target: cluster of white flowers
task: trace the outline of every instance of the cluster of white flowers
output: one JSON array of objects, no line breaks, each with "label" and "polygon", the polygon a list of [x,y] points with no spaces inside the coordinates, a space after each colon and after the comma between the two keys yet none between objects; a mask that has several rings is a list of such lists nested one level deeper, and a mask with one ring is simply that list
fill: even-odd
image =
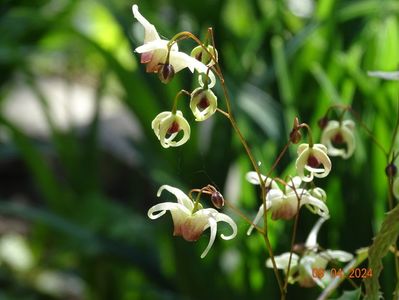
[{"label": "cluster of white flowers", "polygon": [[[329,250],[319,251],[319,247],[317,243],[317,235],[325,219],[324,218],[320,218],[311,231],[305,243],[305,248],[302,254],[290,253],[288,252],[274,257],[277,268],[283,270],[286,274],[291,256],[291,261],[288,276],[288,282],[292,284],[298,282],[303,287],[311,287],[316,284],[325,289],[326,283],[332,280],[330,279],[329,272],[325,272],[323,278],[319,278],[318,276],[314,276],[313,272],[318,269],[325,270],[329,262],[329,261],[336,260],[342,262],[347,262],[353,259],[353,255],[344,251],[338,250]],[[266,266],[270,268],[273,267],[271,259],[266,260]]]},{"label": "cluster of white flowers", "polygon": [[[312,276],[312,267],[325,268],[330,260],[335,259],[344,262],[350,260],[353,256],[347,252],[328,250],[319,252],[316,238],[322,223],[330,217],[326,202],[327,198],[326,192],[313,183],[314,178],[326,178],[333,167],[329,156],[341,156],[346,159],[352,155],[355,149],[354,122],[350,120],[329,120],[325,118],[320,144],[314,144],[310,135],[309,142],[298,145],[295,167],[297,174],[285,182],[277,178],[270,178],[255,172],[247,172],[246,180],[255,185],[261,185],[265,195],[264,204],[260,205],[258,212],[246,234],[251,233],[265,213],[270,212],[272,220],[289,220],[296,216],[302,205],[321,217],[312,230],[305,244],[305,251],[302,256],[294,253],[287,253],[275,257],[276,266],[286,272],[290,283],[299,282],[301,286],[325,285],[320,280]],[[199,86],[190,93],[190,107],[196,121],[205,121],[217,111],[217,97],[211,90],[217,80],[211,68],[217,63],[218,53],[211,45],[201,45],[194,48],[190,55],[179,51],[177,43],[179,34],[170,40],[161,39],[155,27],[140,14],[137,5],[133,5],[133,15],[144,28],[145,32],[144,43],[134,50],[141,54],[141,63],[145,63],[147,72],[157,73],[162,82],[168,83],[179,70],[187,68],[193,73],[197,71]],[[224,203],[224,198],[214,187],[208,186],[200,190],[192,190],[200,193],[194,201],[191,197],[191,191],[188,195],[179,189],[168,185],[162,185],[158,191],[158,198],[164,189],[176,196],[177,202],[165,202],[157,204],[149,209],[148,214],[149,219],[157,219],[170,210],[174,225],[174,235],[183,237],[186,241],[197,241],[205,230],[210,228],[210,241],[200,257],[206,256],[215,240],[217,231],[217,223],[223,221],[233,229],[230,235],[221,234],[221,238],[227,240],[233,239],[237,234],[237,226],[231,217],[212,208],[204,208],[200,202],[203,191],[212,196],[212,202],[216,208],[221,209]],[[176,99],[172,111],[160,112],[152,122],[152,129],[164,148],[180,146],[188,141],[190,136],[190,126],[180,110],[176,110]],[[290,135],[290,142],[297,144],[301,138],[300,128],[306,127],[310,130],[306,124],[298,124],[297,118],[294,123],[294,128]],[[270,258],[267,262],[268,267],[272,266]],[[291,268],[287,270],[289,260]],[[399,190],[399,180],[396,188]],[[279,183],[285,185],[280,188]]]},{"label": "cluster of white flowers", "polygon": [[[217,106],[217,98],[210,88],[214,87],[216,80],[215,76],[211,69],[217,59],[217,51],[210,44],[205,48],[202,46],[198,46],[193,49],[190,55],[179,51],[177,41],[161,39],[155,27],[145,18],[140,13],[137,5],[133,5],[132,10],[134,16],[143,27],[145,32],[143,45],[136,48],[135,51],[141,54],[141,63],[146,64],[146,72],[158,73],[160,80],[165,83],[170,82],[176,73],[187,68],[193,73],[198,72],[198,82],[200,86],[191,93],[190,106],[196,121],[204,121],[210,117],[216,112]],[[161,144],[164,148],[181,146],[189,140],[190,134],[190,125],[184,117],[181,111],[174,109],[171,111],[162,112],[156,116],[152,124],[152,128]],[[182,130],[183,134],[179,135]]]}]

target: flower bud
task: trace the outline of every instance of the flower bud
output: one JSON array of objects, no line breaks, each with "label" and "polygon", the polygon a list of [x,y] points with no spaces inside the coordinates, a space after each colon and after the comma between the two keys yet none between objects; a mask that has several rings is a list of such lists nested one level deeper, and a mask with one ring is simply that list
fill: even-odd
[{"label": "flower bud", "polygon": [[158,76],[161,82],[165,84],[169,83],[173,78],[175,74],[174,68],[171,64],[167,63],[159,65],[158,72]]},{"label": "flower bud", "polygon": [[214,191],[211,196],[211,200],[214,206],[219,209],[223,207],[224,205],[224,199],[221,193],[217,191]]},{"label": "flower bud", "polygon": [[302,137],[302,135],[300,131],[298,130],[300,129],[293,129],[290,134],[290,141],[294,144],[295,144],[299,143]]},{"label": "flower bud", "polygon": [[385,168],[385,172],[387,176],[392,178],[393,177],[397,174],[397,168],[395,164],[391,163]]}]

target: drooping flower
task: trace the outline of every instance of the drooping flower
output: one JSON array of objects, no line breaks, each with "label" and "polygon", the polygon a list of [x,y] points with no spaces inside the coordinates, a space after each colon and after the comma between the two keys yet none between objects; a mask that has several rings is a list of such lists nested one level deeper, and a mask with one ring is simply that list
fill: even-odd
[{"label": "drooping flower", "polygon": [[327,153],[332,156],[340,156],[346,159],[350,157],[353,153],[355,149],[355,138],[353,132],[355,127],[355,123],[351,120],[346,120],[339,122],[335,120],[331,120],[324,129],[322,135],[321,139],[321,143],[327,147]]},{"label": "drooping flower", "polygon": [[[295,253],[292,253],[290,268],[288,276],[288,281],[291,285],[297,282],[304,287],[311,287],[317,284],[323,289],[327,285],[324,283],[330,279],[329,273],[325,269],[330,261],[335,260],[342,262],[347,262],[353,259],[353,255],[347,252],[339,250],[330,250],[318,251],[317,236],[318,232],[322,225],[325,219],[321,218],[313,227],[305,243],[305,250],[301,256]],[[290,253],[285,253],[274,257],[277,268],[283,270],[287,275]],[[267,267],[272,268],[273,266],[271,259],[269,258],[266,262]],[[315,276],[314,271],[323,271],[322,276]]]},{"label": "drooping flower", "polygon": [[[207,51],[206,52],[202,46],[198,46],[194,48],[191,52],[191,56],[195,58],[199,61],[209,66],[214,66],[218,59],[218,53],[216,49],[211,45],[206,46]],[[211,58],[213,57],[209,54],[212,54],[216,60],[216,62]]]},{"label": "drooping flower", "polygon": [[188,241],[196,241],[207,228],[210,228],[210,239],[207,247],[201,255],[201,259],[205,257],[213,244],[215,240],[217,231],[217,223],[222,221],[228,223],[232,229],[232,233],[227,236],[221,233],[221,238],[225,240],[233,239],[237,233],[237,226],[233,220],[228,216],[212,208],[203,209],[201,204],[195,204],[185,193],[178,189],[168,185],[162,185],[158,191],[157,196],[159,197],[164,189],[175,195],[178,203],[166,202],[157,204],[149,209],[148,216],[151,219],[156,219],[162,216],[169,210],[171,213],[174,225],[174,236],[181,236]]},{"label": "drooping flower", "polygon": [[[271,178],[262,177],[262,181],[266,181],[266,187],[269,187],[266,197],[266,207],[268,211],[270,211],[274,220],[279,219],[283,219],[287,220],[292,218],[298,213],[298,200],[299,202],[299,208],[304,205],[308,206],[312,212],[317,214],[324,218],[329,218],[329,210],[325,203],[326,199],[326,194],[321,188],[317,188],[309,190],[306,190],[300,187],[302,180],[297,176],[291,179],[282,191],[275,181],[271,181]],[[253,223],[247,232],[248,236],[251,233],[254,227],[260,220],[264,214],[264,205],[262,204],[259,209]],[[256,172],[248,172],[246,178],[251,184],[259,184],[259,179]]]},{"label": "drooping flower", "polygon": [[[164,148],[173,147],[177,147],[185,143],[189,139],[190,135],[190,127],[188,122],[183,116],[182,111],[176,111],[176,113],[168,112],[162,112],[156,116],[156,117],[152,122],[152,127],[161,144]],[[174,141],[178,136],[180,131],[183,131],[183,134],[179,141]]]},{"label": "drooping flower", "polygon": [[190,108],[195,116],[195,121],[203,121],[207,119],[212,116],[215,112],[217,108],[217,98],[215,94],[208,88],[200,87],[196,89],[191,93]]},{"label": "drooping flower", "polygon": [[[330,159],[327,154],[327,149],[325,145],[319,144],[314,144],[312,147],[308,144],[300,144],[297,150],[298,156],[296,163],[296,167],[298,174],[304,182],[308,182],[312,181],[314,177],[322,178],[327,176],[331,170],[331,163]],[[309,172],[309,174],[305,176],[305,170]]]},{"label": "drooping flower", "polygon": [[164,65],[167,65],[167,70],[173,70],[173,74],[174,74],[185,68],[189,68],[192,73],[195,70],[200,73],[208,74],[210,81],[209,86],[210,88],[214,86],[216,80],[213,72],[209,70],[207,66],[193,57],[183,52],[179,52],[177,43],[175,43],[168,49],[169,40],[161,39],[154,25],[153,25],[145,18],[141,15],[136,4],[132,6],[133,15],[144,28],[145,32],[144,41],[143,45],[136,48],[135,51],[141,54],[141,63],[146,64],[146,72],[157,73],[164,70]]}]

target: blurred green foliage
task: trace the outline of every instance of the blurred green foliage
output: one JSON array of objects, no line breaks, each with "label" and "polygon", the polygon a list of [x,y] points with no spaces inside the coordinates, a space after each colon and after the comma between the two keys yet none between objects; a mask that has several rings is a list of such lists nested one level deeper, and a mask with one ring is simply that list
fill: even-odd
[{"label": "blurred green foliage", "polygon": [[[169,216],[151,222],[146,215],[148,208],[166,198],[156,199],[156,190],[162,184],[170,184],[185,190],[213,183],[252,218],[259,206],[258,192],[243,178],[251,168],[240,144],[223,117],[218,116],[198,125],[191,117],[192,133],[189,143],[176,149],[162,149],[152,131],[150,123],[159,112],[170,109],[175,95],[181,88],[193,89],[196,85],[184,70],[167,86],[160,83],[155,75],[146,73],[133,49],[142,43],[142,31],[131,15],[131,3],[125,1],[27,0],[3,0],[0,4],[0,109],[0,224],[20,222],[35,260],[35,268],[28,274],[19,274],[4,263],[0,265],[0,299],[205,299],[279,299],[279,292],[272,270],[265,268],[266,252],[260,235],[246,236],[247,224],[231,211],[239,226],[239,235],[232,241],[217,240],[205,260],[198,258],[207,244],[208,233],[194,244],[172,236],[172,222]],[[179,31],[188,30],[203,38],[207,27],[213,26],[221,64],[232,101],[235,115],[265,174],[285,144],[295,116],[313,126],[315,138],[321,134],[315,125],[332,103],[350,104],[384,147],[388,149],[396,118],[399,84],[367,77],[367,70],[397,71],[399,64],[399,3],[395,0],[321,0],[313,2],[315,11],[306,17],[295,16],[286,1],[205,0],[201,1],[148,0],[138,2],[142,14],[155,25],[161,35],[169,38]],[[333,158],[333,171],[327,180],[318,182],[327,192],[331,217],[319,234],[319,244],[326,248],[351,251],[370,245],[384,218],[387,207],[386,157],[358,125],[356,153],[349,161]],[[84,126],[61,128],[49,105],[51,101],[39,83],[52,78],[65,82],[67,87],[79,83],[93,90],[94,111]],[[119,155],[116,143],[109,140],[105,146],[101,139],[102,122],[101,109],[106,95],[112,95],[134,121],[139,138],[123,137],[135,159],[130,161]],[[7,114],[5,107],[14,101],[13,96],[24,86],[40,108],[48,128],[46,136],[32,134]],[[82,280],[85,290],[79,295],[51,295],[33,285],[35,274],[44,269],[56,270]],[[289,250],[293,222],[270,222],[270,238],[276,255]],[[395,285],[393,259],[387,255],[380,282],[388,299]],[[303,209],[296,241],[303,242],[317,218]],[[288,299],[315,299],[321,290],[289,286]],[[294,146],[278,167],[274,175],[282,177],[292,172],[296,153]],[[1,225],[0,234],[22,230],[12,226]],[[25,110],[18,116],[29,123],[30,112]],[[345,282],[335,296],[353,287]],[[189,51],[194,44],[183,41],[181,48]],[[180,108],[189,116],[188,105]],[[217,85],[216,92],[221,99],[221,88]]]}]

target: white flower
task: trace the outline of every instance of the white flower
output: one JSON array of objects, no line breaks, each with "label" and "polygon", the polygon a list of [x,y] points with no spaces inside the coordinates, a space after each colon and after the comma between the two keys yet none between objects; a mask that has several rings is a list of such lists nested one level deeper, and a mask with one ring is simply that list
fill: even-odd
[{"label": "white flower", "polygon": [[[152,128],[164,148],[173,147],[177,147],[185,143],[189,139],[190,135],[190,127],[188,122],[183,116],[182,111],[177,111],[175,115],[171,112],[162,112],[156,116],[156,117],[152,122]],[[183,131],[183,136],[176,142],[175,139],[178,135],[180,131]]]},{"label": "white flower", "polygon": [[[262,177],[263,182],[266,178],[266,187],[269,187],[266,197],[266,209],[272,213],[272,219],[290,219],[296,215],[298,211],[298,196],[299,198],[299,207],[305,205],[309,207],[313,213],[319,214],[322,218],[329,218],[329,211],[325,203],[326,195],[324,191],[320,188],[311,189],[309,191],[299,187],[303,181],[297,176],[291,179],[283,192],[276,183],[269,178]],[[251,233],[254,227],[260,220],[264,214],[264,207],[262,203],[253,222],[253,223],[247,232],[248,236]],[[259,180],[256,172],[248,172],[246,178],[251,184],[259,184]]]},{"label": "white flower", "polygon": [[[132,6],[133,15],[144,28],[145,32],[144,43],[135,49],[135,51],[141,54],[141,63],[147,64],[146,71],[151,72],[158,73],[160,66],[164,65],[168,56],[168,46],[169,40],[161,39],[155,27],[144,18],[140,13],[136,4]],[[192,73],[195,70],[200,73],[208,74],[210,81],[209,86],[211,89],[214,85],[216,80],[212,71],[208,71],[208,67],[204,64],[196,59],[185,53],[178,51],[177,43],[174,43],[169,52],[169,64],[173,66],[174,74],[187,67]]]},{"label": "white flower", "polygon": [[[317,235],[319,230],[325,219],[321,218],[315,225],[311,231],[305,243],[305,251],[301,257],[293,252],[291,259],[290,269],[289,271],[288,282],[292,284],[297,282],[304,287],[311,287],[316,284],[325,289],[325,283],[317,276],[313,274],[314,270],[323,270],[327,280],[329,278],[328,273],[325,269],[331,260],[336,260],[342,262],[346,262],[353,259],[353,255],[344,251],[338,250],[327,250],[318,252]],[[274,257],[276,265],[278,269],[283,269],[286,275],[288,267],[290,253],[286,253]],[[270,258],[266,262],[266,266],[270,268],[274,267]]]},{"label": "white flower", "polygon": [[207,228],[210,228],[210,239],[207,247],[201,255],[201,259],[205,257],[215,241],[217,229],[217,222],[223,221],[229,224],[232,230],[232,234],[227,236],[221,233],[221,238],[225,240],[233,239],[237,233],[237,226],[233,220],[227,215],[220,213],[216,210],[211,208],[203,209],[200,203],[196,208],[193,201],[184,193],[178,189],[168,185],[162,185],[158,191],[157,196],[159,197],[164,189],[175,195],[178,203],[168,202],[157,204],[149,209],[148,216],[151,219],[156,219],[162,216],[169,210],[171,213],[174,224],[174,236],[181,236],[188,241],[196,241]]},{"label": "white flower", "polygon": [[190,107],[195,117],[195,121],[203,121],[207,119],[215,113],[217,108],[217,98],[215,94],[209,89],[204,88],[200,87],[196,89],[191,93]]},{"label": "white flower", "polygon": [[[209,45],[205,48],[209,51],[208,52],[204,50],[205,49],[201,46],[198,46],[194,48],[191,52],[191,56],[196,58],[199,61],[209,66],[214,66],[218,59],[218,53],[216,49],[211,45]],[[215,57],[216,61],[212,59],[211,55],[208,54],[210,53]]]},{"label": "white flower", "polygon": [[[314,176],[320,178],[326,177],[331,170],[331,162],[327,154],[327,149],[325,145],[319,144],[315,144],[311,147],[307,144],[302,144],[297,148],[298,157],[296,161],[296,167],[298,174],[304,182],[308,182],[312,181]],[[305,170],[309,172],[309,174],[305,176]]]},{"label": "white flower", "polygon": [[[349,158],[353,153],[355,149],[355,138],[353,132],[355,124],[352,120],[345,120],[341,122],[330,120],[322,132],[321,143],[327,147],[327,153],[332,156],[341,156],[345,159]],[[342,148],[338,148],[334,145],[346,145]]]}]

